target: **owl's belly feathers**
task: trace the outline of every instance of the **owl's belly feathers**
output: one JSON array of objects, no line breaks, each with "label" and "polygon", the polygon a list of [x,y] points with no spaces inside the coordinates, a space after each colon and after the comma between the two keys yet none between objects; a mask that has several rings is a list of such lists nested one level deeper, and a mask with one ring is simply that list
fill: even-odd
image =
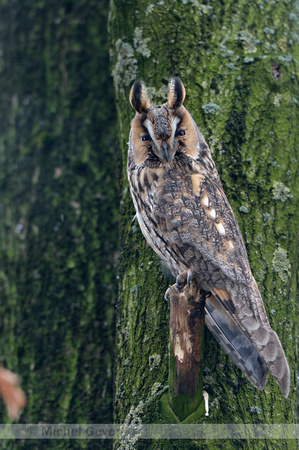
[{"label": "owl's belly feathers", "polygon": [[[199,208],[196,212],[192,210],[193,185],[191,176],[185,174],[178,170],[161,168],[156,169],[145,168],[130,175],[130,182],[132,195],[137,214],[137,218],[143,233],[148,243],[161,258],[175,276],[198,265],[202,258],[199,247],[195,248],[194,240],[204,242],[208,237],[209,231],[205,230],[201,217],[204,211]],[[134,185],[138,188],[139,195],[135,196],[136,189]],[[191,228],[196,237],[190,233]]]},{"label": "owl's belly feathers", "polygon": [[[171,248],[173,252],[171,261],[167,258],[166,263],[170,268],[175,276],[184,271],[190,270],[198,280],[204,288],[209,289],[209,273],[210,269],[215,270],[220,266],[221,261],[217,260],[211,249],[211,244],[216,245],[220,245],[212,230],[214,226],[212,218],[208,217],[204,207],[200,201],[202,195],[198,194],[198,201],[195,207],[194,202],[194,190],[199,186],[198,173],[195,179],[194,175],[186,174],[181,170],[174,170],[166,170],[163,176],[163,182],[157,185],[155,192],[151,191],[148,196],[150,200],[151,209],[158,228],[166,243],[168,248]],[[222,260],[223,256],[219,251],[219,256]],[[200,182],[205,181],[202,176]],[[165,251],[163,260],[165,260]]]}]

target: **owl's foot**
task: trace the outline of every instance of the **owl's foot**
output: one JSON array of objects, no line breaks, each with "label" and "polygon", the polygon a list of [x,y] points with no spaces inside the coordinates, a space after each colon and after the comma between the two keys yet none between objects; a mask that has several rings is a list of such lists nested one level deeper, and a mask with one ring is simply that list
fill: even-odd
[{"label": "owl's foot", "polygon": [[186,285],[187,284],[189,288],[190,286],[190,284],[193,278],[192,272],[189,270],[178,275],[176,279],[176,285],[179,292],[182,292],[183,289]]},{"label": "owl's foot", "polygon": [[165,293],[164,297],[167,302],[171,301],[170,300],[170,289],[172,288],[168,288]]},{"label": "owl's foot", "polygon": [[189,269],[187,276],[187,282],[189,289],[190,287],[191,282],[193,279],[193,275]]}]

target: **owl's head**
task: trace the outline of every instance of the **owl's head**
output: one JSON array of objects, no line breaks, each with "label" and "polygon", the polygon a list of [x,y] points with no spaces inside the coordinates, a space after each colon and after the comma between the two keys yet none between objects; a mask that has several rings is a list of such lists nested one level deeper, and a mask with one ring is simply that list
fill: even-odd
[{"label": "owl's head", "polygon": [[153,165],[164,165],[171,166],[175,159],[183,154],[194,158],[198,157],[200,141],[204,141],[198,130],[194,121],[189,113],[183,105],[185,97],[185,89],[182,82],[179,78],[175,77],[169,81],[168,96],[168,101],[159,108],[155,108],[151,106],[150,100],[144,83],[140,81],[136,81],[131,88],[130,97],[130,103],[137,113],[131,123],[130,144],[131,156],[136,166],[147,162]]}]

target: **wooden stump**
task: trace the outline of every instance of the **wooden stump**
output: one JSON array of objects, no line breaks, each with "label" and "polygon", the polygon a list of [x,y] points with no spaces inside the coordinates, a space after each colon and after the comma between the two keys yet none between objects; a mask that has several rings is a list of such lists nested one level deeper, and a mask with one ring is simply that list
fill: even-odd
[{"label": "wooden stump", "polygon": [[189,288],[187,285],[180,293],[176,285],[171,286],[167,292],[167,296],[170,300],[171,309],[170,314],[170,340],[171,344],[170,353],[169,388],[169,404],[176,416],[182,421],[196,411],[203,400],[203,384],[202,379],[204,336],[204,293],[196,283],[192,281]]}]

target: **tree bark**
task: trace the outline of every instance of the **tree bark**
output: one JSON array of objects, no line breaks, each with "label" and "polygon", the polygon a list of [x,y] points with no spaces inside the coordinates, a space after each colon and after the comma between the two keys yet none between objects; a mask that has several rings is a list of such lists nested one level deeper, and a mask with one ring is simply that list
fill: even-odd
[{"label": "tree bark", "polygon": [[[115,403],[115,417],[118,422],[141,421],[145,423],[159,423],[167,420],[159,405],[159,399],[168,387],[168,334],[169,308],[164,299],[165,288],[173,281],[151,249],[146,244],[137,223],[133,221],[134,213],[126,176],[127,144],[131,118],[135,115],[128,102],[130,86],[135,79],[144,79],[155,105],[161,105],[165,100],[167,82],[172,75],[179,75],[188,91],[185,104],[208,141],[228,198],[234,210],[246,244],[252,270],[260,289],[271,325],[280,338],[291,368],[291,391],[286,400],[271,376],[264,391],[260,392],[254,388],[228,358],[207,330],[205,340],[204,363],[204,388],[210,396],[210,416],[198,419],[199,423],[296,423],[296,403],[297,325],[295,312],[296,278],[296,252],[298,213],[296,209],[296,171],[298,156],[298,103],[298,40],[296,19],[295,2],[278,2],[212,1],[205,5],[195,1],[153,3],[141,0],[131,3],[113,0],[110,12],[111,57],[117,103],[119,136],[122,150],[121,264],[117,327],[117,349]],[[271,448],[278,443],[257,440],[244,442],[236,441],[222,442],[223,448]],[[189,443],[187,447],[218,448],[219,441]],[[279,444],[287,448],[295,448],[294,440]],[[142,442],[142,448],[156,447],[157,443]],[[173,448],[174,443],[163,441],[161,448]],[[185,448],[182,441],[176,448]]]},{"label": "tree bark", "polygon": [[[43,1],[33,2],[25,0],[21,2],[0,1],[0,162],[0,207],[1,215],[0,228],[1,330],[0,337],[1,359],[4,366],[23,376],[22,386],[28,397],[28,405],[20,419],[20,423],[112,423],[112,386],[114,319],[114,300],[116,296],[116,274],[118,235],[118,211],[115,110],[113,103],[113,90],[108,71],[107,23],[108,1]],[[39,441],[38,448],[86,448],[85,441],[53,441]],[[19,442],[9,441],[6,448],[18,448]],[[7,421],[3,406],[1,407],[1,424]],[[24,449],[38,444],[25,440]],[[100,444],[110,448],[111,440]]]}]

